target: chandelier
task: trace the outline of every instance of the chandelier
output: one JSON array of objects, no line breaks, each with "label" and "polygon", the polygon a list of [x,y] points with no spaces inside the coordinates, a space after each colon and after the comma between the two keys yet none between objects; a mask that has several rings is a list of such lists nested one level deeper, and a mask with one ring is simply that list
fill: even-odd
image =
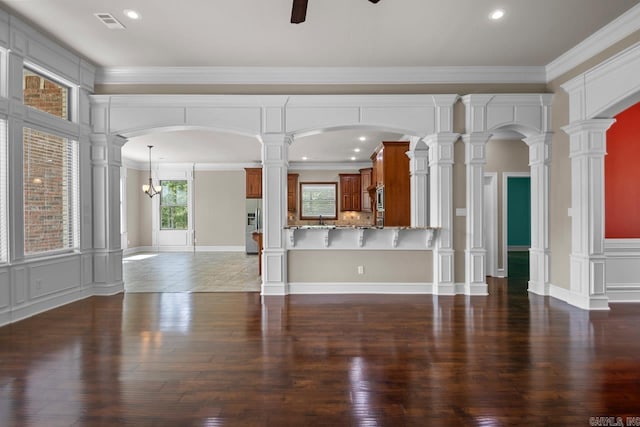
[{"label": "chandelier", "polygon": [[152,181],[151,166],[151,151],[152,145],[148,145],[149,151],[149,169],[148,184],[143,185],[142,188],[143,192],[152,198],[154,196],[160,193],[162,189],[161,185],[154,186]]}]

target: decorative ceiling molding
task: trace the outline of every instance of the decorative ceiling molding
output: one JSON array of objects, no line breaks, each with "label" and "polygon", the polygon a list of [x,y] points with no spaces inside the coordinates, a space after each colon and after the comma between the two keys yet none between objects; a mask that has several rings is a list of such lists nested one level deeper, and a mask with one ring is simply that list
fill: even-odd
[{"label": "decorative ceiling molding", "polygon": [[487,66],[445,66],[441,67],[118,67],[102,68],[97,71],[96,84],[173,84],[177,85],[194,84],[206,85],[231,84],[363,84],[488,84],[504,83],[533,84],[546,83],[546,74],[545,67]]},{"label": "decorative ceiling molding", "polygon": [[318,162],[296,161],[289,161],[288,171],[326,170],[339,171],[356,171],[360,169],[371,167],[372,165],[371,161],[365,162],[350,161],[348,162]]},{"label": "decorative ceiling molding", "polygon": [[[153,161],[153,169],[156,170],[160,167],[164,169],[170,168],[179,169],[192,169],[196,171],[242,171],[246,168],[262,167],[261,162],[231,163],[175,163],[171,162]],[[371,167],[371,162],[359,162],[355,161],[343,162],[318,162],[296,161],[290,161],[288,167],[289,171],[302,171],[321,170],[344,171],[355,171],[364,168]],[[147,171],[149,166],[148,162],[137,161],[132,159],[123,158],[122,164],[124,168],[142,171]]]},{"label": "decorative ceiling molding", "polygon": [[594,33],[546,66],[546,80],[549,82],[557,78],[598,54],[636,31],[640,30],[640,3],[610,23]]}]

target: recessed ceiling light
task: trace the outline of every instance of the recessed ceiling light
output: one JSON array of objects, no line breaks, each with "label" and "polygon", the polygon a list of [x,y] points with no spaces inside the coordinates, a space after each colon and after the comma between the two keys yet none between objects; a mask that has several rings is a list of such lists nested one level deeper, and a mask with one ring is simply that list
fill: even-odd
[{"label": "recessed ceiling light", "polygon": [[308,157],[304,156],[303,155],[302,160],[308,160]]},{"label": "recessed ceiling light", "polygon": [[360,136],[359,139],[361,141],[365,141],[366,139],[366,137],[364,136]]},{"label": "recessed ceiling light", "polygon": [[129,18],[133,20],[137,20],[141,18],[141,17],[140,13],[134,10],[130,9],[126,9],[122,12]]},{"label": "recessed ceiling light", "polygon": [[504,17],[505,13],[504,10],[500,9],[496,9],[489,15],[490,19],[494,20],[498,20]]},{"label": "recessed ceiling light", "polygon": [[355,161],[356,159],[355,155],[354,157],[353,155],[350,159],[350,160]]},{"label": "recessed ceiling light", "polygon": [[352,151],[356,152],[360,152],[362,150],[360,148],[356,148]]}]

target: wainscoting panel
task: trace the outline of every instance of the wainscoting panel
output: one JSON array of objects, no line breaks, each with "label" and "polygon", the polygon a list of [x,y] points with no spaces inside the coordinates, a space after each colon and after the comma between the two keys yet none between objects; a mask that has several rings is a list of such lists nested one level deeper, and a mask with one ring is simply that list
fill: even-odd
[{"label": "wainscoting panel", "polygon": [[606,265],[606,282],[607,294],[610,302],[640,302],[640,239],[606,239],[605,243]]}]

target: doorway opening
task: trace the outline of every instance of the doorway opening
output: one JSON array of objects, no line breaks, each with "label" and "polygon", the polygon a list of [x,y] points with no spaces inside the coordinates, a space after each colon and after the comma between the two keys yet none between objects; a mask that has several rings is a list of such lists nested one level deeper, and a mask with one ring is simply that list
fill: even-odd
[{"label": "doorway opening", "polygon": [[520,173],[516,174],[506,173],[504,177],[504,195],[503,208],[505,213],[503,225],[506,254],[505,264],[505,273],[512,279],[521,279],[525,281],[529,279],[529,250],[531,246],[531,185],[529,173]]}]

